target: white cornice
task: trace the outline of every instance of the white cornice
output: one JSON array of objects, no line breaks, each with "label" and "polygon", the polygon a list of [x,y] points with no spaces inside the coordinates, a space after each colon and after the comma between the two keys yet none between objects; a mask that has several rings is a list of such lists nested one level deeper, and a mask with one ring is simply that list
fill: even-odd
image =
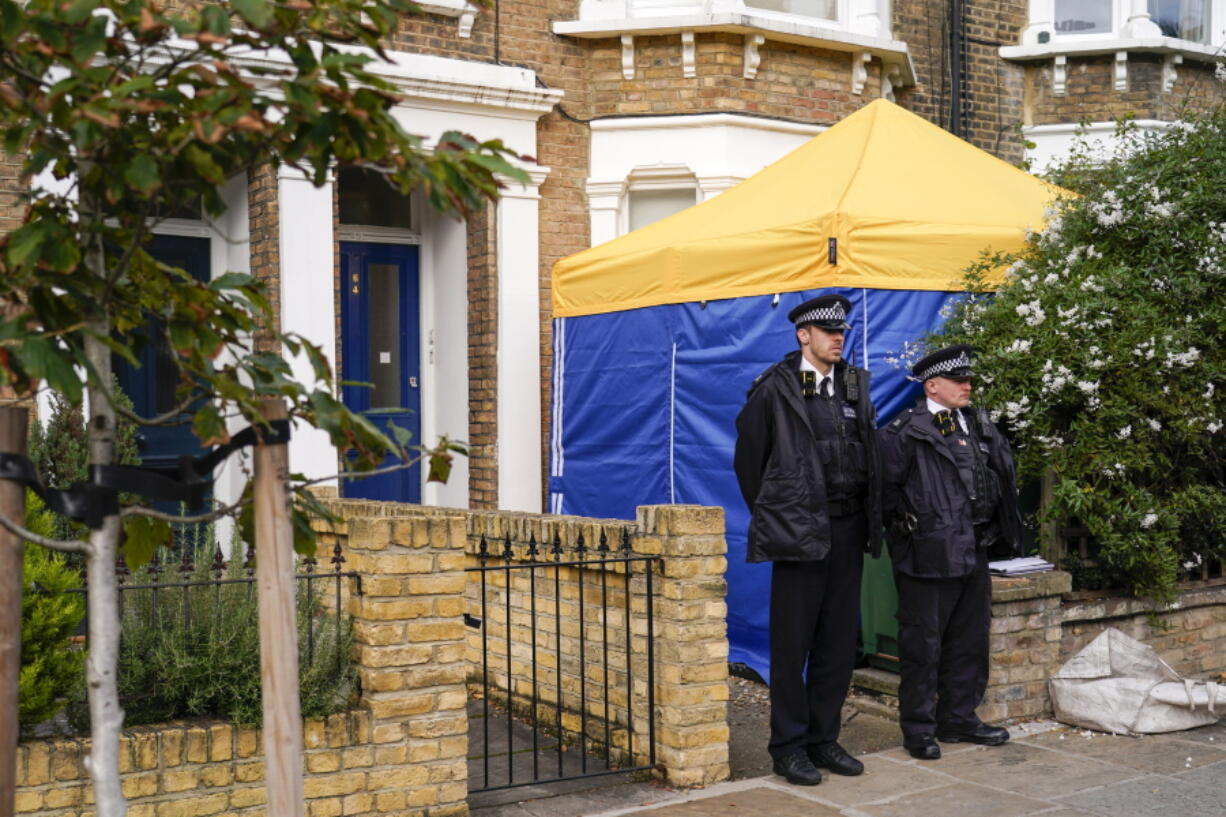
[{"label": "white cornice", "polygon": [[623,35],[658,35],[694,32],[728,32],[742,34],[760,34],[771,40],[794,43],[822,49],[847,52],[867,52],[888,64],[897,64],[903,70],[898,85],[915,85],[915,73],[906,43],[894,40],[878,38],[829,25],[797,19],[786,19],[747,10],[728,12],[695,12],[666,16],[608,19],[557,21],[552,24],[552,31],[558,35],[590,39],[619,37]]},{"label": "white cornice", "polygon": [[592,131],[616,131],[700,128],[709,128],[715,126],[728,126],[811,136],[826,130],[826,126],[808,124],[729,113],[717,113],[680,116],[649,116],[611,117],[591,120],[588,125]]}]

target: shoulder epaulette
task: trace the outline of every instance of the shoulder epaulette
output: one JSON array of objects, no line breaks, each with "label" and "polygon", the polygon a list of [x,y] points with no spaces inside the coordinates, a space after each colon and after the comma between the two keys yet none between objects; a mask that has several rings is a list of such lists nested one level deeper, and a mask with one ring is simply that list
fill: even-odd
[{"label": "shoulder epaulette", "polygon": [[908,408],[898,414],[885,428],[892,433],[896,433],[902,430],[905,425],[910,422],[913,416],[913,409]]}]

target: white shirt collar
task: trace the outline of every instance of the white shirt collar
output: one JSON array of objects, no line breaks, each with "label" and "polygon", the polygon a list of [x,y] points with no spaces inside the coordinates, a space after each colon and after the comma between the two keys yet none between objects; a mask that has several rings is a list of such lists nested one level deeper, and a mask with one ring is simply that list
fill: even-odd
[{"label": "white shirt collar", "polygon": [[[931,399],[926,397],[926,402],[929,413],[935,415],[942,411],[953,410]],[[954,410],[961,429],[963,433],[967,433],[967,428],[964,414],[964,410]]]},{"label": "white shirt collar", "polygon": [[813,371],[817,376],[817,382],[819,386],[822,380],[833,377],[834,370],[834,366],[830,366],[830,371],[824,375],[819,371],[815,365],[802,355],[800,359],[800,371]]}]

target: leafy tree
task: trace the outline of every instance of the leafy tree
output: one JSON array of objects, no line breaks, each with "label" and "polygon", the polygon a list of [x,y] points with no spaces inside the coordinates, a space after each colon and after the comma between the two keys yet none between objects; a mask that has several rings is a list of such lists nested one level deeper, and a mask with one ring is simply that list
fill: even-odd
[{"label": "leafy tree", "polygon": [[[100,465],[116,463],[116,418],[127,415],[112,391],[112,355],[137,365],[143,326],[156,325],[175,358],[178,407],[193,410],[192,429],[204,446],[227,440],[229,418],[260,422],[262,401],[273,397],[286,403],[291,417],[325,430],[353,469],[375,469],[390,451],[413,457],[404,439],[390,439],[338,401],[325,353],[302,338],[276,333],[264,288],[249,275],[230,273],[206,283],[156,261],[147,250],[151,230],[161,215],[199,206],[212,218],[225,208],[217,188],[228,180],[283,164],[299,168],[318,185],[335,164],[357,164],[383,173],[402,192],[421,188],[435,208],[460,215],[497,196],[501,177],[524,179],[504,145],[447,132],[428,150],[422,138],[405,132],[391,114],[397,96],[368,66],[385,55],[379,43],[414,6],[407,0],[244,0],[163,6],[144,0],[0,0],[0,132],[6,154],[21,157],[23,178],[50,172],[69,189],[30,189],[24,223],[0,241],[0,385],[28,395],[43,383],[74,405],[88,398],[88,461]],[[123,526],[129,564],[146,559],[167,527],[165,516],[135,505],[107,515],[85,540],[52,540],[0,520],[29,541],[86,554],[89,588],[90,653],[87,661],[93,741],[89,765],[102,817],[125,812],[118,779],[117,738],[122,719],[115,692],[115,657],[118,651],[114,566]],[[297,383],[281,350],[310,359],[315,381]],[[428,452],[441,471],[453,445],[444,441]],[[140,425],[174,423],[179,411],[163,417],[129,417]],[[298,491],[297,530],[310,496]]]},{"label": "leafy tree", "polygon": [[1016,256],[987,260],[970,274],[974,284],[988,268],[1008,263],[1007,284],[993,297],[964,300],[939,342],[966,341],[977,346],[978,396],[1006,423],[1017,446],[1020,473],[1049,479],[1048,521],[1086,527],[1099,546],[1096,569],[1074,564],[1081,585],[1120,586],[1162,602],[1173,600],[1177,579],[1198,573],[1208,559],[1226,560],[1226,470],[1223,466],[1223,424],[1226,419],[1226,199],[1226,110],[1221,110],[1146,140],[1125,128],[1121,151],[1106,163],[1079,152],[1054,172],[1053,179],[1080,194],[1057,203],[1045,228]]}]

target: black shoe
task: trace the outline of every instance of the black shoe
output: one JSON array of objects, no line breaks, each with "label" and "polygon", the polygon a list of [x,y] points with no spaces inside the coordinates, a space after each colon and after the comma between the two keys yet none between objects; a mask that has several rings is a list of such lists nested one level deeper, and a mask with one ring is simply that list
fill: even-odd
[{"label": "black shoe", "polygon": [[809,786],[819,784],[823,777],[804,751],[797,751],[775,760],[773,764],[774,773],[784,777],[791,784]]},{"label": "black shoe", "polygon": [[836,774],[850,776],[862,775],[864,768],[863,763],[849,755],[836,741],[827,744],[816,746],[810,746],[807,750],[807,756],[816,767],[825,768]]},{"label": "black shoe", "polygon": [[950,743],[967,742],[977,744],[991,746],[1001,745],[1009,740],[1009,734],[1006,728],[996,727],[981,723],[971,729],[958,731],[952,730],[938,730],[936,736],[939,741]]},{"label": "black shoe", "polygon": [[904,746],[914,759],[933,760],[941,758],[941,751],[939,746],[931,735],[922,735],[917,737],[908,739],[904,741]]}]

